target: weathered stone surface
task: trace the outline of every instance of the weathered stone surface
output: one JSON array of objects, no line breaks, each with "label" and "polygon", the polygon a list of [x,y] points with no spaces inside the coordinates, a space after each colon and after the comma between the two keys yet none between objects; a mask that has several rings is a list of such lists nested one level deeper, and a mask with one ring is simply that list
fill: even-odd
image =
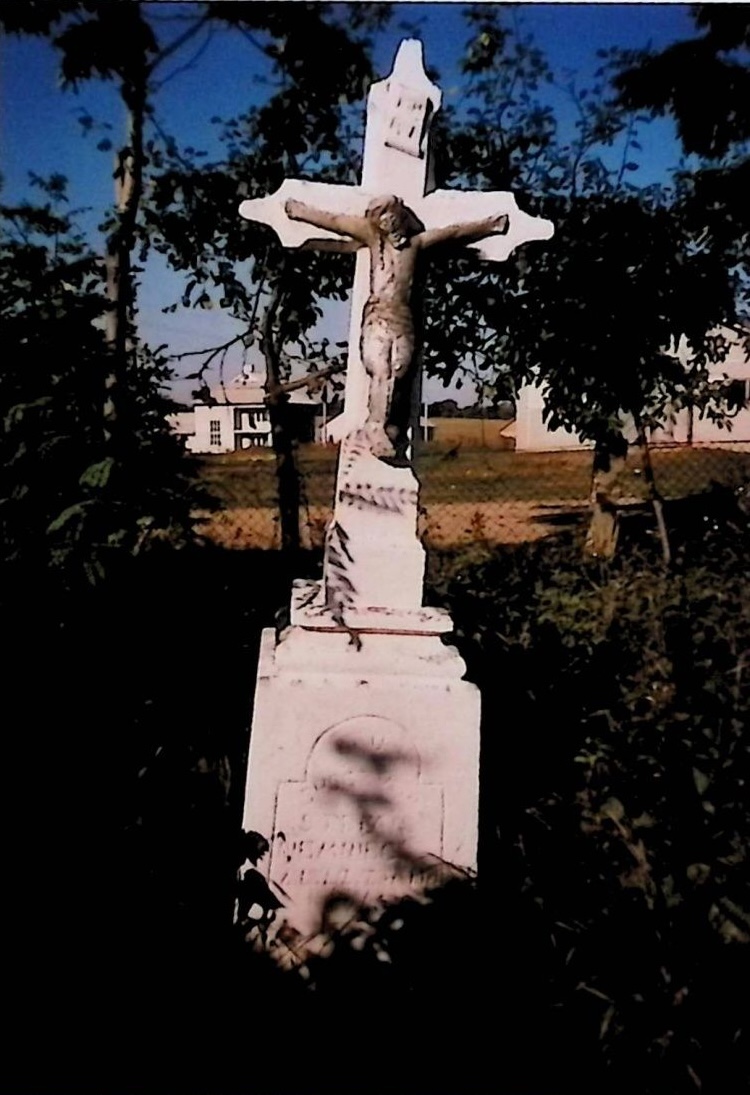
[{"label": "weathered stone surface", "polygon": [[[479,699],[476,687],[460,679],[464,666],[456,652],[429,635],[363,634],[361,650],[354,650],[343,633],[315,634],[295,627],[277,644],[273,632],[265,632],[258,679],[243,828],[264,834],[272,845],[266,875],[286,907],[278,914],[277,927],[284,921],[306,937],[315,934],[324,920],[327,901],[343,894],[359,904],[375,904],[419,891],[457,873],[472,873],[476,867],[476,822],[478,805]],[[321,664],[321,639],[329,646],[327,664]],[[288,643],[297,644],[290,657],[283,656]]]}]

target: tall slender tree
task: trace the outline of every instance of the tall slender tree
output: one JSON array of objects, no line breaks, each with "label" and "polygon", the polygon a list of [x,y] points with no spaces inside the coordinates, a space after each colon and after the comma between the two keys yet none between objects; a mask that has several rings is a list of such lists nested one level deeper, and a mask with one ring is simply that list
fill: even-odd
[{"label": "tall slender tree", "polygon": [[[123,108],[124,136],[115,151],[115,200],[107,231],[106,270],[108,366],[104,375],[102,407],[104,442],[113,455],[128,440],[120,411],[136,354],[134,254],[145,254],[150,242],[167,254],[175,267],[194,272],[184,299],[207,303],[206,281],[221,288],[221,299],[246,326],[236,341],[257,341],[266,360],[268,400],[277,462],[283,547],[299,547],[299,485],[294,456],[294,438],[286,411],[282,343],[298,340],[320,315],[313,293],[303,290],[300,276],[266,237],[250,248],[235,215],[238,197],[249,186],[254,192],[277,186],[286,171],[309,170],[313,161],[329,172],[347,143],[337,131],[348,102],[362,97],[370,74],[366,32],[388,17],[388,5],[358,4],[340,11],[331,5],[299,3],[291,20],[287,5],[213,2],[192,5],[181,32],[167,41],[157,36],[145,5],[86,0],[32,3],[3,12],[5,29],[16,33],[51,34],[61,54],[61,71],[67,86],[92,78],[116,81]],[[241,34],[270,67],[277,90],[266,103],[228,125],[229,164],[198,168],[152,121],[164,66],[199,37],[217,28]],[[240,259],[252,259],[249,289],[236,274],[236,264]],[[333,291],[342,296],[337,276]]]}]

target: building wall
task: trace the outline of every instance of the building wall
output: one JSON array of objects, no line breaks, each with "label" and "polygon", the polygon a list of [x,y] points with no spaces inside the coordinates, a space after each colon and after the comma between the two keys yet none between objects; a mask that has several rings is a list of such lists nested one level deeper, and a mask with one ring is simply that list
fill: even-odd
[{"label": "building wall", "polygon": [[181,411],[166,415],[167,422],[172,432],[183,437],[188,437],[194,435],[195,429],[195,421],[194,411]]},{"label": "building wall", "polygon": [[[655,443],[682,443],[705,444],[750,442],[750,404],[732,414],[728,425],[721,426],[707,417],[701,417],[699,412],[683,409],[676,413],[665,427],[654,432],[652,439]],[[750,397],[750,381],[748,381],[747,396]]]},{"label": "building wall", "polygon": [[493,449],[509,449],[513,447],[512,437],[507,435],[511,425],[507,420],[474,418],[466,418],[430,417],[427,424],[429,440],[441,444]]},{"label": "building wall", "polygon": [[271,431],[266,408],[256,406],[239,406],[235,404],[196,404],[194,409],[195,419],[195,433],[187,442],[188,451],[199,453],[225,453],[256,446],[271,447]]},{"label": "building wall", "polygon": [[[715,379],[727,377],[737,381],[739,393],[744,388],[745,406],[732,414],[731,428],[721,427],[708,418],[686,409],[675,412],[670,421],[651,435],[654,443],[685,443],[691,441],[696,444],[750,442],[750,363],[746,360],[743,345],[736,340],[725,360],[713,368],[712,372]],[[517,398],[516,451],[547,451],[590,447],[583,444],[576,434],[561,430],[549,430],[543,420],[544,393],[539,387],[523,387]],[[688,361],[687,352],[681,347],[678,355],[681,360]]]},{"label": "building wall", "polygon": [[543,420],[544,392],[540,387],[525,386],[519,391],[516,403],[516,451],[555,451],[591,447],[581,442],[577,434],[561,429],[551,430]]},{"label": "building wall", "polygon": [[[742,345],[734,345],[727,359],[715,368],[716,377],[726,376],[735,382],[738,405],[731,413],[730,423],[722,427],[707,417],[701,417],[700,413],[686,408],[676,413],[664,431],[660,431],[659,439],[675,443],[686,442],[692,439],[692,443],[750,442],[750,362],[746,361]],[[746,405],[739,406],[743,399]]]},{"label": "building wall", "polygon": [[233,418],[233,407],[226,405],[220,405],[208,406],[204,404],[196,404],[194,408],[195,420],[195,434],[188,442],[187,447],[189,451],[200,453],[213,452],[217,453],[234,451]]}]

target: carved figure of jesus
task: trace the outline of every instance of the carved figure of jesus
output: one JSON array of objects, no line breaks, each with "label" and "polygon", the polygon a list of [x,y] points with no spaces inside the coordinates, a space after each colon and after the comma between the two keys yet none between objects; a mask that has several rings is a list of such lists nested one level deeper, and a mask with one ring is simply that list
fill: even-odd
[{"label": "carved figure of jesus", "polygon": [[315,209],[300,201],[290,200],[285,203],[285,212],[289,217],[350,238],[339,242],[319,241],[311,246],[327,250],[355,250],[367,246],[370,254],[370,288],[362,319],[361,336],[361,357],[369,382],[368,415],[364,428],[364,439],[374,456],[387,459],[395,455],[394,440],[399,430],[389,423],[395,383],[407,375],[414,359],[415,343],[411,293],[418,258],[421,252],[439,244],[453,242],[476,242],[492,234],[505,234],[508,230],[508,216],[502,214],[476,221],[427,230],[400,198],[390,195],[373,200],[363,216],[333,213]]}]

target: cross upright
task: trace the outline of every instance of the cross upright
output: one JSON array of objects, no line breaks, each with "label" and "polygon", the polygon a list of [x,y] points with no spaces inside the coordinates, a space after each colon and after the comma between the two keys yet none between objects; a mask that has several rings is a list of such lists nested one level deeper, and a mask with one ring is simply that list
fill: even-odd
[{"label": "cross upright", "polygon": [[[551,222],[522,213],[511,193],[494,191],[435,190],[430,143],[430,125],[441,104],[442,94],[424,72],[421,42],[415,39],[402,40],[390,76],[372,86],[368,97],[361,187],[287,179],[272,196],[244,201],[239,208],[243,218],[272,226],[284,246],[297,247],[322,239],[335,239],[342,234],[304,219],[292,219],[287,212],[296,202],[334,217],[363,217],[373,202],[385,195],[398,196],[429,233],[465,222],[474,225],[505,214],[508,226],[504,234],[474,234],[468,244],[486,260],[503,261],[521,243],[549,238],[554,231]],[[362,427],[367,417],[370,382],[362,361],[361,340],[363,315],[370,291],[370,260],[366,248],[357,254],[351,305],[344,413],[330,425],[330,436],[337,441]]]}]

